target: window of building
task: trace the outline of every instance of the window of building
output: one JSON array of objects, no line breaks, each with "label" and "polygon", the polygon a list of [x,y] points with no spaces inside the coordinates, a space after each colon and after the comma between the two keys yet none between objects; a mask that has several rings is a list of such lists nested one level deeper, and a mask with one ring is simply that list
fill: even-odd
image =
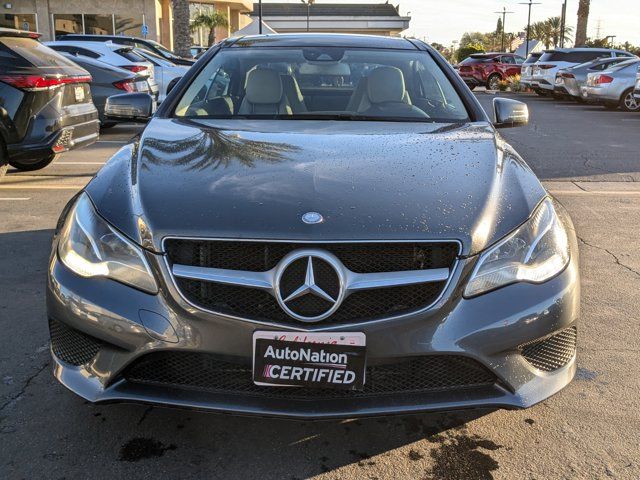
[{"label": "window of building", "polygon": [[103,35],[114,35],[113,22],[113,15],[104,15],[84,14],[84,34]]},{"label": "window of building", "polygon": [[36,14],[2,14],[0,17],[0,27],[7,28],[18,29],[30,31],[37,31],[36,20]]},{"label": "window of building", "polygon": [[138,37],[142,37],[142,27],[143,23],[142,18],[127,18],[116,15],[114,16],[115,26],[115,34],[118,35]]},{"label": "window of building", "polygon": [[83,33],[82,15],[78,14],[54,14],[53,18],[55,33],[56,38],[57,36],[72,33]]}]

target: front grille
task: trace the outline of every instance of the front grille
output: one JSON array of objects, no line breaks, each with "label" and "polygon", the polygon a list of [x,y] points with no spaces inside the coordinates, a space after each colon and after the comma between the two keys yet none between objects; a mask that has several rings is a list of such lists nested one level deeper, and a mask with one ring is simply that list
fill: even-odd
[{"label": "front grille", "polygon": [[521,353],[530,364],[539,369],[547,372],[559,369],[564,366],[572,359],[576,352],[577,327],[570,327],[545,339],[536,341],[526,344],[521,347]]},{"label": "front grille", "polygon": [[423,243],[356,243],[318,244],[263,242],[251,242],[173,239],[166,239],[164,243],[165,250],[171,263],[185,265],[236,270],[255,271],[267,271],[275,267],[285,255],[295,250],[307,248],[316,248],[328,251],[336,255],[349,270],[358,273],[368,273],[450,268],[459,253],[459,245],[455,242]]},{"label": "front grille", "polygon": [[475,361],[466,357],[443,355],[436,355],[402,359],[392,364],[372,366],[367,367],[364,391],[355,391],[307,388],[270,387],[258,386],[253,383],[251,366],[222,359],[217,355],[193,352],[180,352],[173,351],[152,353],[140,358],[125,370],[124,376],[129,382],[183,389],[192,389],[215,393],[235,394],[270,398],[307,399],[369,397],[375,396],[425,393],[456,389],[484,387],[494,385],[497,379],[490,371]]},{"label": "front grille", "polygon": [[49,319],[49,325],[52,349],[56,357],[67,363],[78,366],[87,364],[93,359],[100,349],[103,344],[98,340],[94,338],[53,319]]},{"label": "front grille", "polygon": [[[252,319],[274,321],[285,324],[300,325],[281,309],[274,297],[267,292],[253,289],[183,278],[176,278],[176,283],[185,296],[198,307],[217,312]],[[446,282],[435,282],[406,286],[357,291],[346,298],[338,310],[324,322],[336,324],[378,319],[410,312],[431,304],[441,294]]]},{"label": "front grille", "polygon": [[[407,243],[326,243],[315,244],[174,239],[166,239],[164,246],[170,264],[260,272],[271,270],[289,253],[297,249],[314,248],[332,253],[350,270],[357,273],[373,273],[452,268],[459,253],[459,244],[455,242]],[[274,297],[268,292],[239,286],[227,285],[189,278],[175,278],[176,284],[186,299],[203,309],[244,318],[293,324],[297,323],[281,309]],[[326,319],[325,323],[344,323],[373,320],[411,312],[431,305],[443,291],[446,281],[357,291],[350,294],[335,313]],[[308,295],[291,302],[288,306],[298,314],[309,317],[328,310],[330,305],[319,298]],[[330,295],[337,295],[330,286],[336,283],[331,269],[322,270],[322,262],[313,261],[317,272],[316,279]],[[301,260],[290,269],[293,277],[297,271],[305,272],[306,260]],[[282,287],[285,294],[301,284],[296,278],[288,289],[285,277]]]}]

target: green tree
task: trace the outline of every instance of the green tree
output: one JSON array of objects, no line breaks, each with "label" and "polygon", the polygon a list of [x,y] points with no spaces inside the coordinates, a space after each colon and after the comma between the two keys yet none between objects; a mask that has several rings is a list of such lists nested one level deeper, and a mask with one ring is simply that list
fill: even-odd
[{"label": "green tree", "polygon": [[466,45],[459,48],[457,52],[457,59],[459,63],[468,57],[473,54],[480,53],[484,53],[485,51],[484,46],[480,43],[471,43]]},{"label": "green tree", "polygon": [[208,46],[215,44],[215,27],[228,27],[229,23],[226,15],[217,11],[213,11],[211,12],[198,14],[194,19],[190,27],[192,31],[200,27],[209,29],[208,38]]}]

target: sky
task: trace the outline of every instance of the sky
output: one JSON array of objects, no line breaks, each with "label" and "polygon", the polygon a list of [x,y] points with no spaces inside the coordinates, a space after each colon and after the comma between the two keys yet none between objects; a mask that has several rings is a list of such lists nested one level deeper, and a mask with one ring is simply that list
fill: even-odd
[{"label": "sky", "polygon": [[[495,30],[499,15],[492,12],[502,11],[503,7],[515,13],[507,15],[505,31],[509,32],[522,31],[526,27],[528,7],[520,4],[523,0],[388,0],[395,5],[400,5],[400,14],[405,15],[410,12],[411,20],[409,29],[402,34],[422,38],[431,43],[437,42],[449,47],[453,40],[459,40],[465,31],[477,31],[486,32]],[[588,36],[595,38],[599,23],[601,39],[607,35],[617,35],[615,42],[620,43],[627,41],[635,45],[640,45],[640,0],[591,0],[591,8],[588,27]],[[560,16],[563,0],[533,0],[541,4],[532,6],[532,22],[543,20],[551,16]],[[577,17],[578,0],[567,0],[567,24],[575,28]],[[384,3],[385,0],[316,0],[316,3]],[[266,3],[273,1],[284,1],[298,4],[301,0],[262,0]]]}]

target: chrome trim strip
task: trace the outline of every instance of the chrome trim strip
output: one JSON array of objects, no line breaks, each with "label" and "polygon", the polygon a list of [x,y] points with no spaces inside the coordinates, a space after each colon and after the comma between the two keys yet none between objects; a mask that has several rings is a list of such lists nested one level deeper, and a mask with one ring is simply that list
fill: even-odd
[{"label": "chrome trim strip", "polygon": [[172,268],[172,272],[174,276],[182,278],[187,278],[238,286],[266,290],[272,293],[273,289],[272,287],[273,271],[261,272],[244,271],[192,266],[174,264]]},{"label": "chrome trim strip", "polygon": [[430,283],[442,281],[446,281],[449,277],[451,272],[448,268],[441,268],[428,270],[388,272],[361,274],[348,271],[347,278],[347,291],[355,291],[360,290],[412,285],[424,283]]}]

